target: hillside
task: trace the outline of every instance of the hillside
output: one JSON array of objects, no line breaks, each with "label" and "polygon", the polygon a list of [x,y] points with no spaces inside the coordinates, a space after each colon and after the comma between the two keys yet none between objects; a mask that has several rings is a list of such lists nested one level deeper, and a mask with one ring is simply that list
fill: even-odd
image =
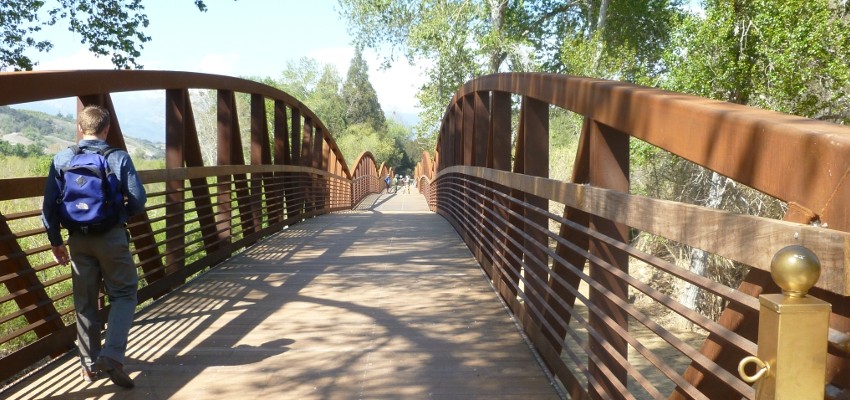
[{"label": "hillside", "polygon": [[[18,109],[0,105],[0,140],[7,142],[12,145],[20,144],[24,146],[34,145],[43,150],[45,154],[52,154],[59,150],[75,143],[76,132],[74,116],[50,115],[42,112]],[[130,136],[125,136],[125,142],[129,153],[135,157],[141,156],[145,159],[164,159],[165,149],[164,143],[158,143]]]}]

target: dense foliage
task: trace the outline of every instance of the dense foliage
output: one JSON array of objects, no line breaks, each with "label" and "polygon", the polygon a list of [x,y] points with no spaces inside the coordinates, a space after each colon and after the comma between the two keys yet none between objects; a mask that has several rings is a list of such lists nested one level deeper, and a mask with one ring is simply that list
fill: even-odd
[{"label": "dense foliage", "polygon": [[420,141],[433,145],[434,137],[445,106],[458,87],[470,79],[486,73],[510,71],[540,71],[604,77],[641,82],[660,72],[659,61],[670,39],[673,22],[680,13],[681,0],[610,1],[606,0],[579,1],[437,0],[409,0],[388,2],[380,0],[340,0],[342,14],[358,44],[378,50],[389,48],[392,52],[385,62],[390,65],[400,54],[426,71],[426,80],[417,96],[423,110],[417,132]]},{"label": "dense foliage", "polygon": [[395,121],[386,119],[368,75],[368,66],[358,49],[355,53],[344,81],[340,77],[332,65],[320,65],[317,61],[307,58],[288,63],[279,79],[266,79],[264,83],[277,87],[301,100],[319,116],[331,132],[342,152],[347,163],[351,164],[364,151],[371,151],[379,164],[384,163],[399,172],[411,173],[415,164],[405,148],[411,141],[410,129]]},{"label": "dense foliage", "polygon": [[42,146],[35,144],[24,145],[19,143],[13,144],[4,140],[0,139],[0,155],[6,156],[29,157],[39,157],[44,156],[44,152]]},{"label": "dense foliage", "polygon": [[54,119],[44,118],[43,114],[38,112],[24,110],[14,109],[8,106],[0,106],[0,133],[22,132],[28,139],[35,140],[46,135],[53,135],[58,133],[69,140],[74,140],[74,121],[71,116],[63,116],[59,115]]},{"label": "dense foliage", "polygon": [[357,47],[354,57],[351,61],[346,80],[343,85],[341,95],[346,107],[345,121],[346,125],[367,124],[375,131],[385,130],[385,117],[382,109],[378,101],[377,95],[369,79],[368,66],[363,58],[361,49]]}]

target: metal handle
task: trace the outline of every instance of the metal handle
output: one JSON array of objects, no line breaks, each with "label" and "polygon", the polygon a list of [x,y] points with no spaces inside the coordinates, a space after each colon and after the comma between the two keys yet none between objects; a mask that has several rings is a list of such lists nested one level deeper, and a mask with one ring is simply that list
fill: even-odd
[{"label": "metal handle", "polygon": [[[753,356],[749,356],[744,358],[739,362],[738,369],[739,374],[742,379],[743,380],[748,383],[754,383],[763,377],[769,372],[769,365],[757,357]],[[750,363],[754,363],[759,370],[753,375],[747,375],[745,371],[745,367]]]}]

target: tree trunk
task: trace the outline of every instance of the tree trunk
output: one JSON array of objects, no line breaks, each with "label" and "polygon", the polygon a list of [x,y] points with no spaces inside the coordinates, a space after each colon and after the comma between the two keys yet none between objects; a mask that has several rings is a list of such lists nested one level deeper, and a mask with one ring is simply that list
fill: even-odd
[{"label": "tree trunk", "polygon": [[[720,207],[723,202],[729,178],[721,175],[716,172],[712,172],[711,179],[711,184],[708,197],[705,202],[704,206],[716,209]],[[700,276],[705,276],[708,263],[708,253],[701,249],[696,248],[692,248],[690,254],[690,271]],[[692,310],[697,310],[700,287],[686,282],[680,298],[680,303]],[[694,326],[691,321],[683,319],[681,324],[685,328],[690,329]]]},{"label": "tree trunk", "polygon": [[[491,26],[494,32],[498,32],[500,39],[505,35],[502,34],[504,27],[504,19],[507,9],[507,0],[488,0],[490,5],[490,12]],[[491,52],[490,57],[490,73],[498,73],[501,65],[506,57],[506,51],[501,47],[496,45]]]},{"label": "tree trunk", "polygon": [[600,5],[599,14],[596,26],[596,30],[597,46],[596,53],[594,61],[594,71],[598,70],[604,47],[604,43],[603,34],[605,29],[607,17],[607,11],[609,3],[609,0],[602,0]]}]

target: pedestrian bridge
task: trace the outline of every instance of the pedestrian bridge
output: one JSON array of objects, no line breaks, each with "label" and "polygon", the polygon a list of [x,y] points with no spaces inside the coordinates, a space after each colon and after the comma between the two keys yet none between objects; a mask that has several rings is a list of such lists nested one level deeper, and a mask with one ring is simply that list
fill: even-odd
[{"label": "pedestrian bridge", "polygon": [[[127,368],[138,386],[128,391],[103,380],[88,384],[79,379],[74,347],[75,330],[69,269],[53,262],[38,217],[45,178],[36,176],[0,180],[0,374],[3,398],[360,398],[545,398],[685,399],[775,398],[777,392],[797,398],[843,398],[850,395],[850,284],[848,275],[850,131],[847,127],[622,83],[548,74],[500,74],[477,78],[459,89],[446,109],[435,150],[422,153],[413,190],[386,193],[381,177],[395,172],[368,153],[346,161],[319,116],[288,94],[255,82],[222,76],[162,71],[79,71],[69,72],[0,73],[0,105],[72,97],[82,106],[99,103],[116,117],[108,138],[113,146],[126,147],[113,93],[154,90],[165,98],[166,168],[140,172],[151,199],[146,213],[128,224],[140,273],[140,306],[129,344]],[[630,193],[630,144],[638,140],[773,197],[783,203],[784,221],[739,214]],[[576,112],[584,121],[570,177],[560,178],[550,168],[550,111],[557,108]],[[191,97],[196,88],[217,91],[216,165],[204,165]],[[732,283],[681,264],[663,250],[678,245],[703,251],[723,268],[744,272]],[[690,287],[719,308],[716,314],[687,306],[680,295]]]}]

